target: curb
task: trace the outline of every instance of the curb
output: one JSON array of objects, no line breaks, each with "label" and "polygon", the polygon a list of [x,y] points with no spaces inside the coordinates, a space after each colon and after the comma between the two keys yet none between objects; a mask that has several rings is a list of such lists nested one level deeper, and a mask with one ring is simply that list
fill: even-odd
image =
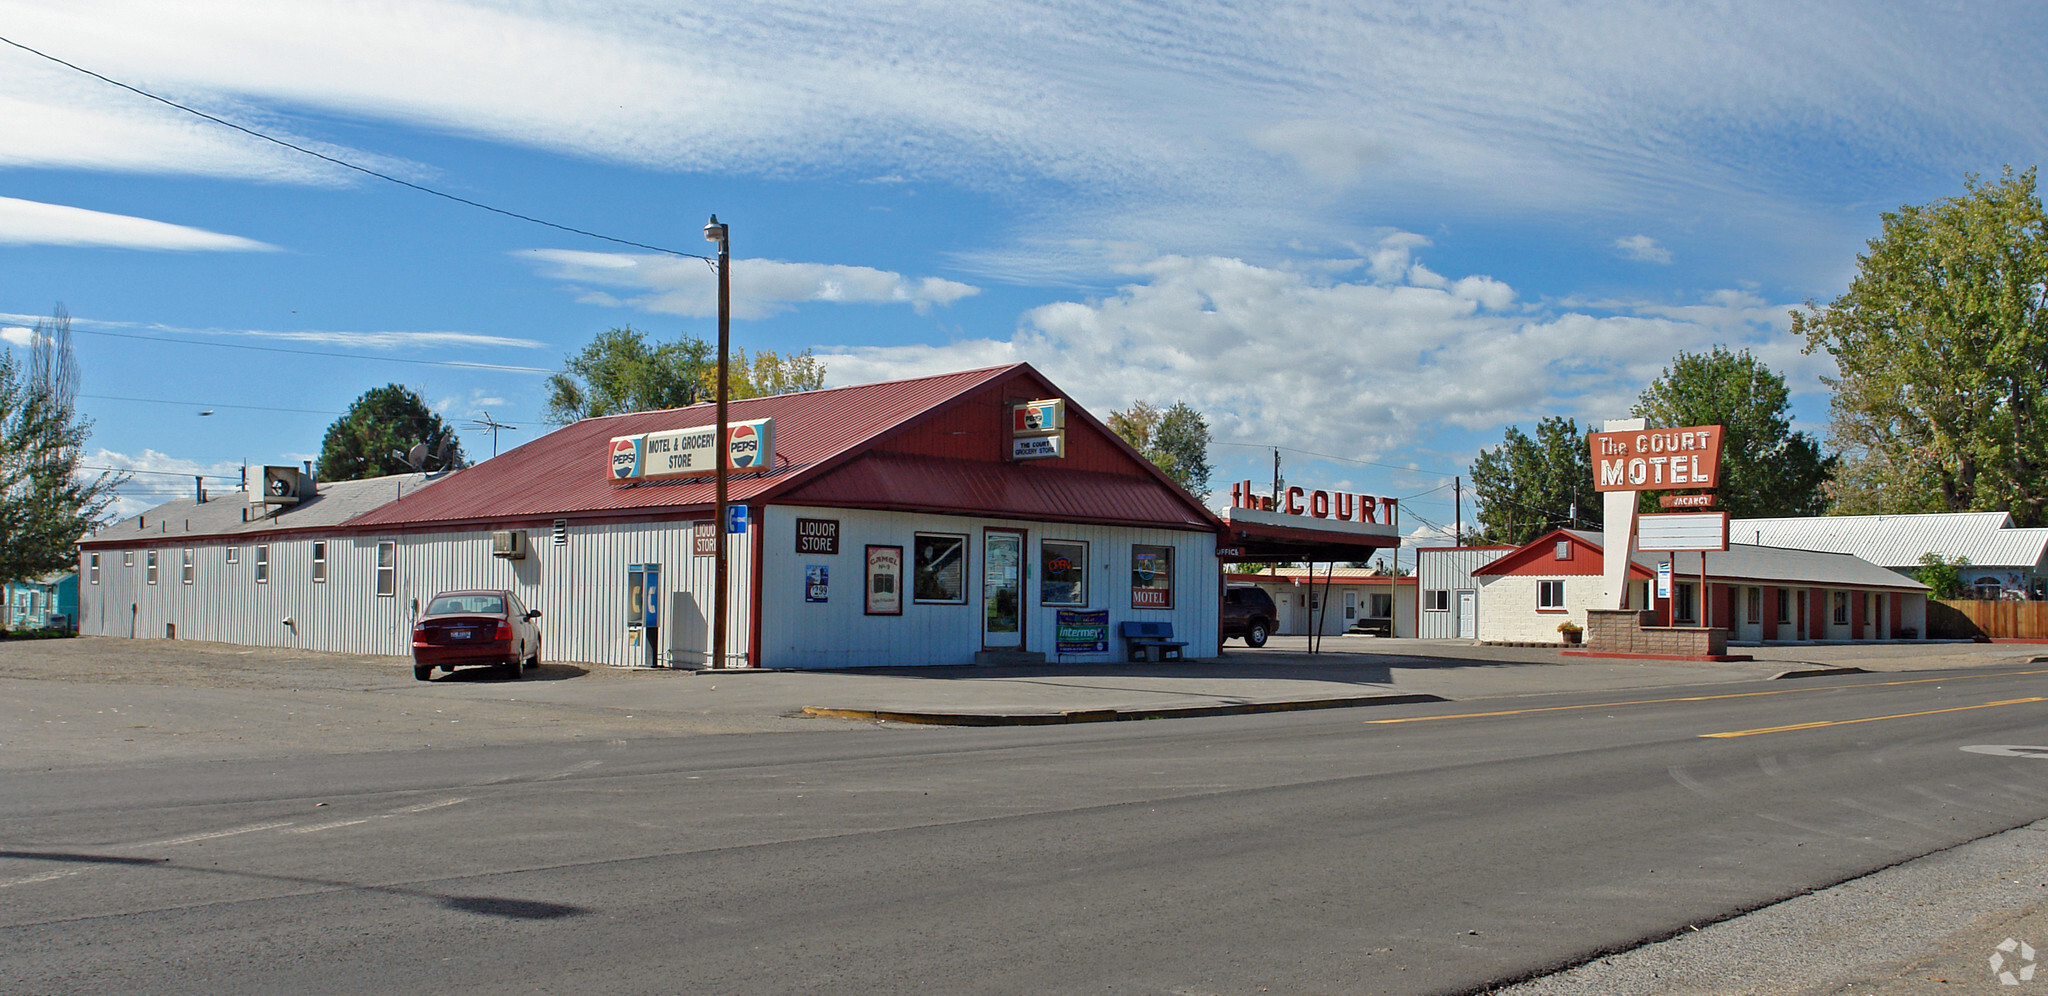
[{"label": "curb", "polygon": [[1772,675],[1769,680],[1776,680],[1836,675],[1872,673],[1866,669],[1853,666],[1816,666],[1808,668],[1789,670]]},{"label": "curb", "polygon": [[1055,713],[989,714],[869,710],[811,706],[803,708],[801,715],[823,718],[971,727],[1034,726],[1225,716],[1450,701],[1438,695],[1418,693],[1406,694],[1189,707],[1120,710],[1116,709],[1071,710]]}]

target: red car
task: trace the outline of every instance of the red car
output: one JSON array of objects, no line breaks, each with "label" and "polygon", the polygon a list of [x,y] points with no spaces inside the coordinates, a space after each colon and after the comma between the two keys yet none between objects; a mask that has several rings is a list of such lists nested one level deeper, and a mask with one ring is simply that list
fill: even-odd
[{"label": "red car", "polygon": [[462,590],[437,594],[414,624],[412,638],[415,678],[427,681],[436,667],[451,673],[457,666],[486,665],[504,668],[512,679],[520,677],[524,668],[540,666],[541,636],[533,621],[542,615],[538,610],[527,610],[512,592],[501,590]]}]

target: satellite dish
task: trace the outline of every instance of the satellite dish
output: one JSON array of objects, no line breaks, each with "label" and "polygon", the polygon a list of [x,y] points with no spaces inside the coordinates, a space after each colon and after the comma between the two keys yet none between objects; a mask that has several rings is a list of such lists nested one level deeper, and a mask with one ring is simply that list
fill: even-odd
[{"label": "satellite dish", "polygon": [[410,448],[405,457],[407,464],[417,471],[422,469],[428,454],[428,448],[425,442],[415,444]]},{"label": "satellite dish", "polygon": [[452,432],[444,435],[435,452],[435,460],[441,469],[447,469],[454,444]]}]

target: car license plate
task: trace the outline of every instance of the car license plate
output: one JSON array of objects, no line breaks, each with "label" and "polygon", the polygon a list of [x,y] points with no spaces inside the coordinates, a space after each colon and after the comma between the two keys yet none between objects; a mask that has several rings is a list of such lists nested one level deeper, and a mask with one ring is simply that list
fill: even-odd
[{"label": "car license plate", "polygon": [[453,630],[450,634],[452,639],[462,640],[466,640],[471,638],[473,631],[464,629],[462,630]]}]

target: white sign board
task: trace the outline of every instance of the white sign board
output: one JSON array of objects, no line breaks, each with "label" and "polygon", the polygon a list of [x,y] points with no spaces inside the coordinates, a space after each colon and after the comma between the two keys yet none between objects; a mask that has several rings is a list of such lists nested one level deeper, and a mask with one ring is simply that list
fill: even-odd
[{"label": "white sign board", "polygon": [[[716,425],[711,425],[612,438],[609,443],[610,478],[620,482],[651,478],[716,474]],[[728,424],[727,469],[744,473],[771,469],[774,463],[774,426],[772,417]]]},{"label": "white sign board", "polygon": [[1014,437],[1012,441],[1012,459],[1019,460],[1063,457],[1065,435],[1048,435],[1044,436]]},{"label": "white sign board", "polygon": [[1645,551],[1675,552],[1682,551],[1723,551],[1728,549],[1729,515],[1726,511],[1641,515],[1638,520],[1638,549]]}]

